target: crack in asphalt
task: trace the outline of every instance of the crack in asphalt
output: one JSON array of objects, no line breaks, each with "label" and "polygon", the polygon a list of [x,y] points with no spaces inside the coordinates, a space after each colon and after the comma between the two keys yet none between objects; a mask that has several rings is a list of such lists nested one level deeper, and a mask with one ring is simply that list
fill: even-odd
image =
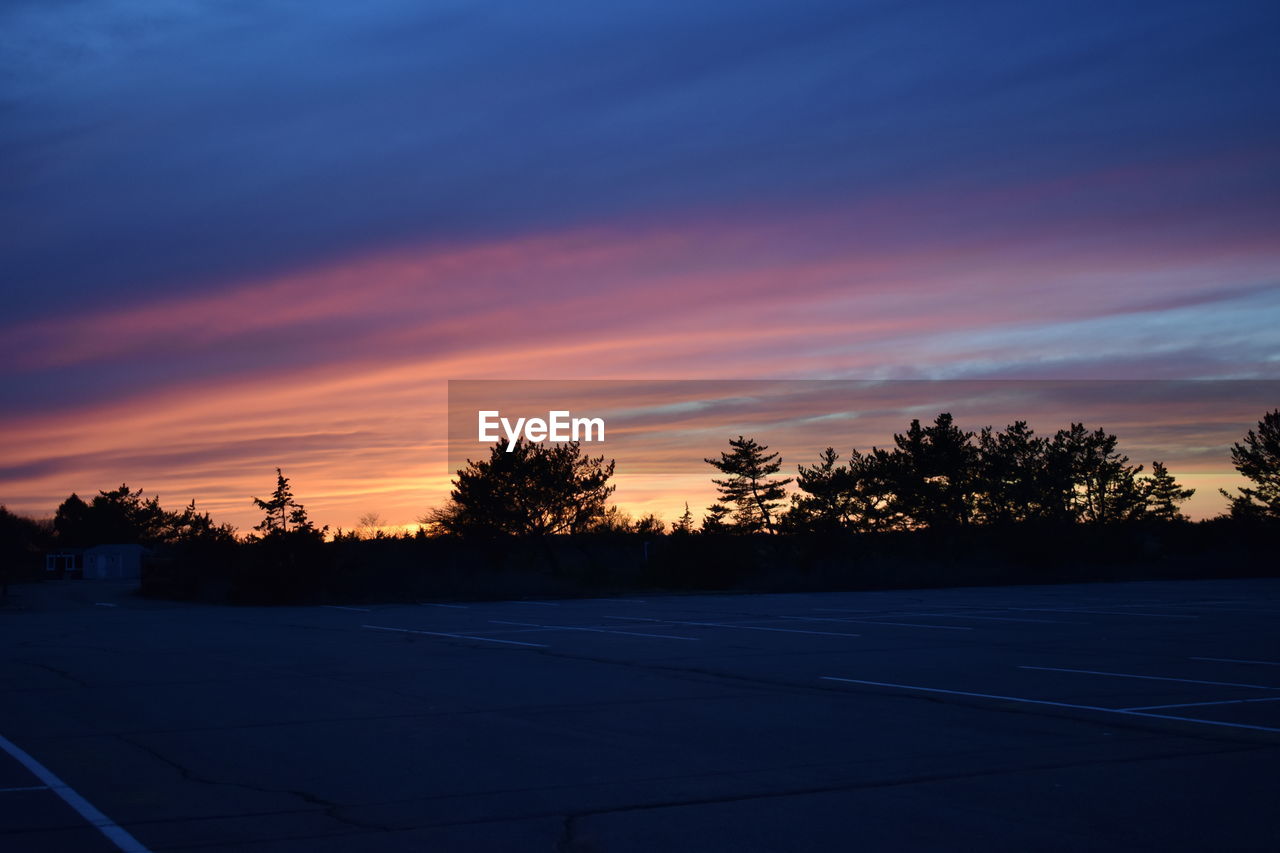
[{"label": "crack in asphalt", "polygon": [[259,793],[291,795],[310,805],[319,806],[317,810],[334,821],[362,830],[391,831],[394,827],[356,819],[340,814],[340,810],[350,807],[348,805],[325,799],[313,793],[299,789],[275,788],[213,779],[199,775],[184,764],[165,755],[156,749],[126,737],[118,737],[121,741],[150,756],[177,771],[184,780],[200,784],[241,789]]}]

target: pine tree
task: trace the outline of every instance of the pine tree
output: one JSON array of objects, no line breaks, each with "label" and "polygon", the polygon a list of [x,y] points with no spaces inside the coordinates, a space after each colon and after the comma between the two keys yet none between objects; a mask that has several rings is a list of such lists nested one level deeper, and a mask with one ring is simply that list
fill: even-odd
[{"label": "pine tree", "polygon": [[1117,450],[1118,437],[1100,428],[1091,432],[1080,423],[1073,423],[1069,429],[1058,430],[1049,446],[1052,463],[1062,476],[1069,478],[1070,489],[1067,493],[1067,510],[1078,520],[1094,523],[1109,523],[1130,520],[1144,514],[1146,503],[1136,476],[1143,470],[1143,466],[1130,466],[1128,457]]},{"label": "pine tree", "polygon": [[611,517],[605,503],[616,488],[608,483],[615,470],[614,460],[584,455],[578,442],[551,444],[530,443],[522,438],[509,451],[501,441],[492,446],[488,460],[468,461],[468,467],[458,470],[448,503],[419,519],[434,533],[477,537],[526,536],[579,533],[611,526],[620,516],[615,507]]},{"label": "pine tree", "polygon": [[1152,465],[1152,476],[1139,479],[1145,502],[1145,512],[1148,518],[1166,521],[1186,521],[1187,517],[1178,509],[1178,504],[1186,501],[1194,494],[1195,489],[1181,487],[1162,462],[1156,460]]},{"label": "pine tree", "polygon": [[686,535],[694,532],[694,518],[686,501],[684,513],[672,524],[671,534],[675,535]]},{"label": "pine tree", "polygon": [[309,519],[303,506],[296,501],[287,478],[283,476],[281,469],[277,467],[277,486],[270,499],[264,500],[254,497],[252,502],[265,513],[265,518],[255,528],[265,536],[280,535],[291,532],[312,533],[317,532]]},{"label": "pine tree", "polygon": [[839,464],[839,453],[830,445],[819,456],[818,462],[811,466],[798,465],[796,484],[801,493],[793,496],[789,520],[791,529],[802,531],[833,531],[843,528],[849,520],[847,492],[848,471]]},{"label": "pine tree", "polygon": [[1231,455],[1235,469],[1255,485],[1239,488],[1239,495],[1232,495],[1224,490],[1219,490],[1231,501],[1230,510],[1232,516],[1238,518],[1261,518],[1280,519],[1280,408],[1265,414],[1257,425],[1257,430],[1250,429],[1241,443],[1233,443]]},{"label": "pine tree", "polygon": [[725,533],[732,529],[729,518],[733,510],[719,502],[709,506],[701,522],[701,532],[707,534]]},{"label": "pine tree", "polygon": [[1049,439],[1035,434],[1026,421],[1018,420],[998,433],[990,427],[982,429],[978,440],[976,497],[979,517],[986,523],[1003,524],[1034,520],[1050,520],[1065,518],[1066,496],[1071,489],[1070,478],[1063,473],[1063,466],[1055,466]]},{"label": "pine tree", "polygon": [[703,460],[728,476],[724,479],[713,479],[723,501],[733,507],[733,530],[745,533],[774,532],[774,515],[786,495],[785,486],[792,482],[791,478],[777,479],[772,477],[780,471],[782,463],[778,453],[766,454],[768,447],[740,435],[737,439],[730,440],[731,452],[722,452],[719,459],[708,458]]},{"label": "pine tree", "polygon": [[971,520],[977,451],[971,442],[974,434],[955,427],[951,413],[941,413],[932,426],[922,427],[918,419],[913,419],[907,434],[894,435],[896,463],[893,467],[898,478],[895,490],[900,510],[918,524],[933,528],[951,527],[964,524]]}]

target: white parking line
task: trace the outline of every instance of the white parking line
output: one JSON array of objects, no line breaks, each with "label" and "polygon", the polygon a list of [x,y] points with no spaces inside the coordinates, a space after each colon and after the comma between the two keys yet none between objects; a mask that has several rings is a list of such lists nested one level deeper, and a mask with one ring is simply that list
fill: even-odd
[{"label": "white parking line", "polygon": [[543,606],[557,607],[561,604],[554,602],[532,601],[510,601],[506,602],[501,602],[501,603]]},{"label": "white parking line", "polygon": [[0,736],[0,747],[20,763],[92,825],[124,853],[151,853],[148,849],[129,833],[114,822],[58,777],[23,750],[3,736]]},{"label": "white parking line", "polygon": [[533,647],[546,648],[546,644],[530,643],[451,633],[435,632],[384,626],[366,625],[360,626],[365,629],[425,635],[461,639]]},{"label": "white parking line", "polygon": [[827,636],[852,637],[861,637],[861,634],[834,632],[813,631],[797,629],[771,628],[769,627],[727,623],[725,623],[666,620],[671,624],[709,627],[732,628],[737,629]]},{"label": "white parking line", "polygon": [[699,638],[669,635],[633,632],[602,628],[575,626],[541,625],[537,624],[499,620],[489,620],[491,624],[498,624],[520,626],[541,630],[557,630],[590,632],[675,640],[698,641]]},{"label": "white parking line", "polygon": [[331,609],[336,609],[348,611],[363,612],[372,612],[372,610],[368,608],[361,608],[348,606],[330,605],[321,605],[324,607]]},{"label": "white parking line", "polygon": [[1280,701],[1280,697],[1267,697],[1262,698],[1227,700],[1171,704],[1151,706],[1138,706],[1121,709],[1130,711],[1139,710],[1151,710],[1173,708],[1208,706],[1237,704]]},{"label": "white parking line", "polygon": [[1132,674],[1076,669],[1033,666],[1021,665],[1020,669],[1072,673],[1131,678],[1136,679],[1166,681],[1215,686],[1222,686],[1269,690],[1280,690],[1280,687],[1251,684],[1166,677]]},{"label": "white parking line", "polygon": [[467,609],[469,607],[462,605],[427,602],[419,602],[419,606],[427,606],[443,608],[458,609]]},{"label": "white parking line", "polygon": [[[861,634],[834,632],[811,631],[798,629],[773,628],[733,622],[708,622],[667,620],[639,617],[618,617],[604,616],[604,618],[623,620],[651,622],[666,624],[729,628],[826,636],[861,637]],[[748,620],[752,621],[764,621],[762,620]]]},{"label": "white parking line", "polygon": [[1040,705],[1157,719],[1196,723],[1214,726],[1280,733],[1280,728],[1233,723],[1132,710],[1102,707],[981,693],[934,688],[912,685],[878,682],[822,675],[821,680],[840,682],[942,694],[991,699],[1016,703]]},{"label": "white parking line", "polygon": [[884,621],[873,619],[862,619],[838,617],[812,617],[790,616],[781,616],[776,618],[792,620],[851,623],[898,626],[933,629],[970,631],[974,629],[968,626],[938,625]]},{"label": "white parking line", "polygon": [[[654,618],[634,616],[624,616],[602,615],[598,618],[629,622],[647,622],[664,624],[680,624],[670,620],[666,620]],[[758,618],[754,619],[744,619],[729,621],[724,621],[720,623],[725,625],[748,624],[753,624],[764,620],[764,618]]]},{"label": "white parking line", "polygon": [[39,785],[37,786],[28,786],[16,787],[0,788],[0,793],[8,793],[50,790],[49,785]]},{"label": "white parking line", "polygon": [[1188,659],[1193,660],[1215,662],[1223,662],[1245,664],[1275,666],[1280,666],[1280,662],[1255,660],[1235,659],[1228,659],[1208,657],[1192,657]]},{"label": "white parking line", "polygon": [[816,612],[827,612],[850,613],[870,614],[879,613],[885,613],[884,609],[860,609],[838,608],[810,608]]},{"label": "white parking line", "polygon": [[919,612],[900,612],[894,615],[917,616],[922,616],[938,618],[952,618],[1027,623],[1050,624],[1084,624],[1077,622],[1064,622],[1060,620],[1008,617],[999,617],[953,613]]},{"label": "white parking line", "polygon": [[1012,611],[1072,613],[1096,615],[1137,616],[1157,618],[1190,619],[1200,619],[1197,615],[1123,612],[1079,609],[1043,608],[1009,607],[1000,609]]}]

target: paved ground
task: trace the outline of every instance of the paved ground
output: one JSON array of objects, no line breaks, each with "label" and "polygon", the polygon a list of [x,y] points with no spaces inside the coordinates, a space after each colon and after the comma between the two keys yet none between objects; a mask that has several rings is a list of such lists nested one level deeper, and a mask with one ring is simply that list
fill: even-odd
[{"label": "paved ground", "polygon": [[223,850],[299,853],[338,851],[640,851],[1027,850],[1280,850],[1280,581],[1222,581],[759,596],[715,596],[354,608],[215,608],[139,601],[118,586],[75,581],[17,589],[18,605],[0,609],[0,850],[20,851]]}]

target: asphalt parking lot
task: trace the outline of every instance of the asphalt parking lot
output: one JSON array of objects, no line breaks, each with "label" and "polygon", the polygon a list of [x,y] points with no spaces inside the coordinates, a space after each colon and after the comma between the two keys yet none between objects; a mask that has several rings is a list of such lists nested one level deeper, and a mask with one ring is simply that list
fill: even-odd
[{"label": "asphalt parking lot", "polygon": [[1247,580],[780,595],[729,595],[344,607],[231,608],[142,601],[118,585],[72,581],[19,588],[0,614],[0,850],[29,851],[572,851],[1091,850],[1280,850],[1280,581]]}]

